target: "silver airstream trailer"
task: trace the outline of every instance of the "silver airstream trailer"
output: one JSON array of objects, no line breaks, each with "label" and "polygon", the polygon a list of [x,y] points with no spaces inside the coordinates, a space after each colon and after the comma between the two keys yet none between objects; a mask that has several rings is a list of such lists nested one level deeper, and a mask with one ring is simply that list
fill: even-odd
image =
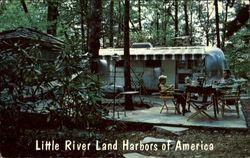
[{"label": "silver airstream trailer", "polygon": [[[130,49],[131,77],[132,83],[132,87],[137,88],[142,85],[148,90],[158,90],[157,83],[158,85],[158,76],[163,75],[167,75],[168,79],[167,80],[168,84],[174,84],[178,88],[182,88],[184,85],[184,81],[185,77],[189,76],[194,78],[201,75],[205,78],[205,82],[210,83],[215,80],[221,79],[223,70],[225,67],[225,59],[224,54],[219,48],[198,46],[194,46],[190,47],[165,47]],[[100,56],[99,73],[108,84],[114,83],[114,77],[116,77],[116,84],[119,85],[124,86],[124,55],[123,49],[113,49],[100,49],[99,54]],[[114,55],[119,56],[119,60],[116,61],[112,58]]]}]

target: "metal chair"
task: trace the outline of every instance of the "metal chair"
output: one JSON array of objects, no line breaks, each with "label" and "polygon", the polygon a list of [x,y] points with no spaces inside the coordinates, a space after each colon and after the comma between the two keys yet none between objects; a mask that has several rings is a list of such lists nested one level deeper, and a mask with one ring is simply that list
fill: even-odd
[{"label": "metal chair", "polygon": [[[126,118],[126,112],[125,107],[124,107],[121,102],[121,98],[127,96],[125,95],[129,95],[133,97],[134,95],[138,95],[139,93],[139,91],[125,91],[123,92],[122,92],[118,94],[117,94],[115,98],[116,98],[116,100],[115,104],[117,104],[121,106],[122,107],[123,106],[124,108],[123,112],[124,110],[124,115]],[[117,109],[118,119],[119,117],[119,112]]]},{"label": "metal chair", "polygon": [[[160,98],[161,98],[163,102],[162,107],[160,112],[161,114],[163,110],[166,109],[168,113],[168,110],[174,110],[176,114],[177,113],[180,113],[179,107],[179,103],[178,105],[173,94],[175,92],[172,90],[168,90],[170,91],[165,91],[164,93],[160,92]],[[173,103],[174,106],[169,106],[167,103],[168,101],[169,103],[169,101]]]},{"label": "metal chair", "polygon": [[221,105],[222,111],[221,109],[222,117],[223,117],[226,115],[224,114],[226,110],[225,111],[226,107],[228,111],[228,109],[233,110],[229,107],[234,106],[235,106],[235,110],[237,114],[238,119],[240,116],[239,112],[240,98],[240,87],[238,84],[237,86],[233,88],[229,91],[224,92],[224,93],[220,98],[220,100],[222,104],[221,103],[222,107]]},{"label": "metal chair", "polygon": [[[190,104],[193,109],[195,109],[195,113],[188,117],[188,121],[189,120],[195,117],[200,114],[201,115],[210,119],[213,119],[210,115],[206,113],[206,111],[211,105],[215,104],[214,94],[217,93],[214,91],[216,90],[211,87],[201,87],[199,86],[195,87],[191,86],[187,86],[186,90],[187,98],[187,103]],[[200,97],[196,98],[194,97],[195,95],[193,94],[197,94],[198,93]]]}]

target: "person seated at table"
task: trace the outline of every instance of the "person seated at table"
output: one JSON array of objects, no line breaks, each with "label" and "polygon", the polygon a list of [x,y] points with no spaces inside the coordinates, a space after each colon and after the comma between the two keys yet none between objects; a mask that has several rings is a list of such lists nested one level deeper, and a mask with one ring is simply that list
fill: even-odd
[{"label": "person seated at table", "polygon": [[217,84],[217,96],[220,97],[226,94],[229,94],[233,92],[235,84],[235,80],[231,75],[231,71],[227,69],[226,68],[223,72],[223,77],[219,83],[215,83],[216,86]]},{"label": "person seated at table", "polygon": [[163,95],[167,95],[167,91],[172,90],[174,90],[174,86],[172,85],[168,85],[166,84],[167,76],[162,75],[160,76],[159,77],[159,82],[158,86],[161,94]]},{"label": "person seated at table", "polygon": [[[164,95],[168,95],[168,91],[170,90],[174,90],[174,85],[168,85],[166,84],[167,76],[162,75],[157,79],[159,79],[159,83],[158,85],[160,93],[164,96]],[[175,94],[173,94],[175,98],[178,105],[181,104],[182,108],[182,114],[185,115],[185,112],[188,112],[185,107],[186,107],[186,101],[185,97],[181,94],[173,93]],[[180,113],[179,108],[177,112]]]},{"label": "person seated at table", "polygon": [[234,84],[235,80],[231,75],[231,71],[227,69],[226,68],[223,72],[223,78],[220,82],[219,85],[223,86],[224,85],[230,85]]}]

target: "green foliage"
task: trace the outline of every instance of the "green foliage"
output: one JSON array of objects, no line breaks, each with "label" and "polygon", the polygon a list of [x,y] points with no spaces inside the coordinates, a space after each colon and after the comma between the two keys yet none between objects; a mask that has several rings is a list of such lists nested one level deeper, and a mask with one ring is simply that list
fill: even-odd
[{"label": "green foliage", "polygon": [[249,51],[250,53],[250,47],[248,39],[249,34],[249,30],[247,28],[243,28],[233,36],[230,38],[230,42],[232,42],[226,46],[228,47],[225,47],[225,53],[229,68],[232,70],[236,78],[243,78],[248,80],[248,85],[246,85],[249,89],[250,75],[249,67],[250,63],[250,56]]},{"label": "green foliage", "polygon": [[[89,118],[87,111],[98,112],[95,108],[99,107],[97,99],[101,97],[98,87],[99,82],[97,77],[90,73],[88,68],[88,64],[84,61],[80,51],[71,51],[71,47],[65,48],[63,52],[61,52],[55,62],[47,62],[36,57],[38,52],[41,53],[45,53],[39,50],[37,46],[33,46],[26,48],[22,48],[16,42],[13,46],[13,50],[18,50],[14,52],[7,52],[1,53],[1,62],[3,65],[0,70],[1,74],[0,81],[1,79],[1,100],[6,99],[2,104],[6,104],[6,106],[1,106],[1,108],[6,109],[11,107],[20,109],[22,111],[24,107],[27,107],[26,112],[28,110],[36,111],[34,106],[41,106],[45,107],[42,112],[48,111],[59,110],[59,112],[66,114],[64,110],[71,110],[73,114],[69,116]],[[88,121],[84,119],[81,121]],[[49,102],[47,104],[43,102]]]},{"label": "green foliage", "polygon": [[[41,114],[45,114],[47,120],[42,120],[50,124],[55,124],[62,127],[65,125],[77,125],[83,128],[92,126],[95,127],[105,114],[101,106],[101,102],[102,94],[99,88],[100,82],[97,76],[90,73],[87,60],[83,60],[82,52],[77,49],[74,49],[71,44],[67,44],[59,54],[56,60],[52,62],[50,62],[41,57],[44,52],[39,49],[39,45],[24,47],[19,43],[10,43],[12,50],[6,49],[0,53],[0,61],[2,65],[0,68],[0,82],[1,86],[0,93],[1,132],[2,144],[12,144],[14,149],[16,144],[18,148],[14,150],[22,151],[24,146],[19,148],[17,145],[20,141],[19,139],[24,136],[24,124],[22,116],[23,112],[34,113],[38,116]],[[39,121],[40,120],[34,120],[31,122],[27,122],[28,128],[33,128],[32,123]],[[46,129],[47,124],[43,124]]]},{"label": "green foliage", "polygon": [[[138,0],[130,1],[130,27],[131,43],[140,41],[149,42],[156,46],[173,46],[173,37],[175,36],[174,21],[175,10],[174,1],[147,1],[141,0],[141,16],[142,31],[139,30],[139,23]],[[58,0],[58,4],[59,16],[57,20],[57,36],[61,39],[69,39],[74,36],[74,38],[83,43],[82,46],[87,45],[87,33],[91,9],[90,7],[90,0]],[[26,26],[35,27],[44,32],[51,23],[47,23],[47,1],[39,2],[25,0],[29,12],[25,15],[20,1],[7,1],[0,4],[0,31],[12,29],[22,26]],[[193,1],[187,1],[189,25],[189,34],[196,38],[199,44],[206,44],[206,35],[208,35],[208,39],[209,45],[215,45],[215,18],[213,14],[214,10],[214,6],[212,1]],[[114,1],[114,14],[113,18],[114,22],[113,26],[109,25],[110,17],[110,0],[103,0],[102,33],[102,46],[108,46],[110,33],[109,31],[112,26],[114,30],[115,46],[118,47],[123,47],[123,33],[124,1]],[[186,1],[178,1],[178,29],[179,27],[178,36],[183,36],[185,33],[184,2]],[[234,18],[236,13],[243,5],[244,1],[235,1],[227,16],[228,21]],[[219,1],[222,12],[220,14],[220,23],[224,25],[225,15],[225,8],[228,1],[227,0]],[[81,27],[81,23],[83,23],[83,30]],[[207,10],[208,11],[209,20],[207,16]],[[157,23],[159,24],[157,30]],[[223,33],[223,27],[221,33]]]},{"label": "green foliage", "polygon": [[[13,1],[6,3],[0,3],[1,10],[0,15],[1,22],[0,20],[0,32],[3,31],[15,29],[19,27],[29,27],[36,28],[42,32],[46,32],[47,26],[53,23],[57,22],[57,27],[58,36],[61,40],[69,37],[67,36],[77,36],[78,39],[80,34],[80,28],[75,26],[80,24],[80,17],[79,12],[80,14],[79,1],[72,1],[64,0],[60,2],[58,6],[59,12],[59,16],[57,21],[49,22],[47,20],[47,1],[43,2],[25,1],[28,9],[28,13],[25,13],[20,2],[21,1]],[[85,22],[88,20],[85,16]],[[86,13],[83,14],[86,15]]]},{"label": "green foliage", "polygon": [[0,4],[3,9],[0,13],[0,32],[2,31],[14,29],[21,26],[32,27],[37,28],[40,30],[46,30],[47,24],[47,12],[46,3],[41,3],[27,1],[27,5],[29,13],[27,14],[24,12],[22,7],[20,1],[13,1],[6,4],[4,3]]}]

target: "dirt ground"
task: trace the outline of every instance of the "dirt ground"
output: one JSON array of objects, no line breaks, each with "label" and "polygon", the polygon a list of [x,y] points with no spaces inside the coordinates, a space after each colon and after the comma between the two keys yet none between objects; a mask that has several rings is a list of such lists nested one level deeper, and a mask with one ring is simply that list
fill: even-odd
[{"label": "dirt ground", "polygon": [[[250,157],[250,110],[250,99],[246,100],[242,100],[242,109],[248,126],[248,130],[241,131],[237,130],[209,129],[192,129],[188,130],[185,134],[178,136],[163,134],[157,132],[149,128],[142,130],[142,126],[137,128],[141,130],[134,130],[133,131],[134,127],[126,127],[126,129],[107,133],[104,142],[110,142],[114,143],[116,139],[118,142],[118,151],[112,151],[121,156],[125,153],[130,153],[135,152],[140,153],[144,155],[150,156],[169,157],[227,157]],[[209,144],[213,144],[213,150],[204,151],[206,150],[200,148],[194,151],[190,150],[181,151],[177,149],[175,145],[168,150],[162,150],[161,145],[158,144],[157,152],[153,149],[148,151],[139,149],[135,150],[123,150],[123,141],[130,140],[128,141],[132,144],[140,143],[145,137],[151,137],[160,138],[182,142],[182,144]]]},{"label": "dirt ground", "polygon": [[[169,157],[228,157],[246,157],[250,156],[250,132],[248,131],[243,132],[235,131],[230,131],[232,132],[227,131],[219,130],[221,131],[215,130],[208,131],[206,130],[194,130],[190,130],[183,135],[179,136],[171,136],[164,134],[160,134],[155,131],[132,131],[116,133],[113,135],[111,134],[107,136],[106,141],[111,140],[118,140],[118,150],[117,152],[119,156],[123,155],[124,153],[128,153],[135,152],[150,156]],[[125,151],[122,148],[122,140],[129,140],[130,143],[138,143],[146,137],[152,137],[168,139],[184,143],[193,144],[191,143],[197,144],[195,143],[201,144],[201,140],[203,144],[213,144],[213,150],[209,151],[202,150],[200,149],[192,151],[191,150],[181,151],[179,149],[175,150],[175,146],[174,146],[168,150],[163,151],[159,144],[159,150],[156,151],[152,150],[146,151],[142,151],[138,150],[134,151],[133,150]]]},{"label": "dirt ground", "polygon": [[[250,127],[246,130],[228,129],[208,129],[200,127],[201,128],[190,129],[183,134],[179,136],[161,133],[154,130],[151,125],[139,124],[134,125],[126,124],[119,122],[111,121],[107,125],[103,125],[101,129],[73,129],[67,128],[58,130],[54,129],[42,130],[28,134],[20,140],[20,144],[16,147],[16,151],[13,144],[9,144],[11,148],[5,152],[0,152],[2,156],[9,156],[13,155],[20,157],[24,156],[41,157],[57,156],[62,157],[123,157],[123,154],[128,153],[134,153],[134,152],[142,154],[146,156],[171,157],[181,158],[184,157],[200,158],[207,157],[233,157],[242,158],[250,157]],[[92,142],[93,145],[91,149],[87,151],[64,151],[63,149],[58,151],[46,151],[42,152],[38,151],[34,151],[35,147],[34,138],[42,140],[54,140],[62,145],[67,140],[77,140],[75,141],[84,143],[88,142]],[[185,148],[177,149],[176,144],[170,147],[171,148],[162,149],[162,144],[157,144],[157,148],[154,143],[148,150],[142,150],[140,147],[140,142],[146,137],[152,137],[170,140],[177,142],[182,145],[190,145],[194,144],[195,150]],[[96,151],[96,139],[100,142],[99,146],[101,149],[103,143],[115,143],[117,140],[117,149],[110,149],[103,151]],[[249,127],[250,109],[250,100],[246,100],[242,102],[243,111]],[[129,141],[129,149],[123,149],[123,141]],[[11,151],[20,152],[16,155]],[[135,148],[136,144],[139,144],[137,149]],[[22,144],[23,148],[17,148]]]}]

